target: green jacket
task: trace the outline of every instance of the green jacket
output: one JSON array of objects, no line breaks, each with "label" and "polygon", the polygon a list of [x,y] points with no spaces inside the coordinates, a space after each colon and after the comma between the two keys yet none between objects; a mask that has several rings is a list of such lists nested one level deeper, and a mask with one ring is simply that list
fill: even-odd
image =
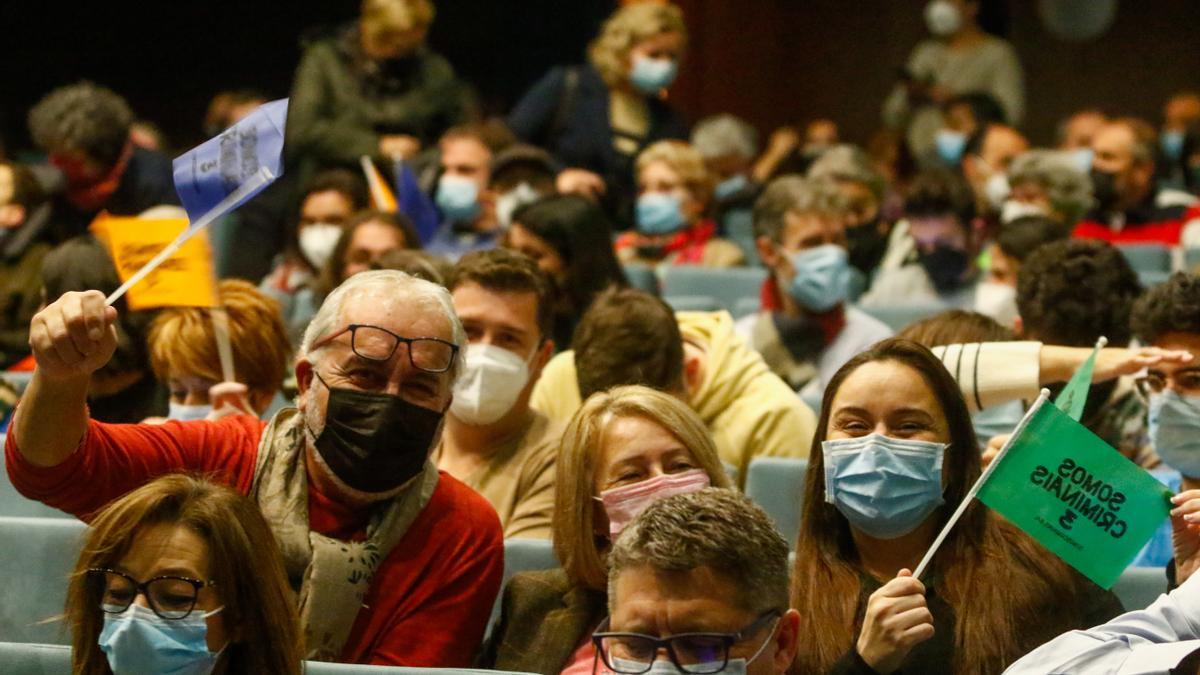
[{"label": "green jacket", "polygon": [[410,57],[382,64],[366,58],[361,54],[357,26],[350,26],[334,36],[313,43],[304,54],[296,73],[291,94],[286,132],[291,161],[299,162],[305,174],[320,166],[358,166],[360,156],[379,157],[379,137],[388,134],[407,134],[417,137],[425,148],[435,142],[445,130],[467,119],[467,95],[449,63],[442,57],[422,47]]}]

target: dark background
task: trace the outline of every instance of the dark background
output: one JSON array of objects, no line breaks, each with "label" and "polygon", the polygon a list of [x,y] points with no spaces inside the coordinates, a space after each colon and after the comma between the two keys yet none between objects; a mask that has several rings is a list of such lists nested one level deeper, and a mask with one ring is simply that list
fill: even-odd
[{"label": "dark background", "polygon": [[[0,6],[4,51],[0,100],[0,133],[10,150],[26,148],[25,115],[30,106],[53,87],[87,77],[126,95],[138,114],[162,126],[172,144],[183,148],[201,140],[200,124],[209,98],[220,89],[255,86],[273,97],[286,96],[299,55],[301,35],[314,27],[335,25],[356,16],[359,4],[352,0],[316,2],[158,2],[111,0],[104,2],[37,3],[2,0]],[[765,133],[780,124],[829,115],[840,122],[846,139],[862,142],[878,125],[880,105],[912,47],[925,36],[921,13],[925,0],[681,0],[692,34],[691,46],[672,96],[692,121],[721,110],[743,115]],[[1121,0],[1116,22],[1100,40],[1072,44],[1054,38],[1041,27],[1033,0],[994,0],[988,9],[1015,46],[1025,66],[1028,110],[1023,127],[1036,144],[1050,143],[1058,120],[1077,108],[1096,105],[1116,113],[1142,115],[1157,124],[1164,99],[1175,90],[1200,87],[1200,3],[1193,0]],[[612,0],[436,0],[438,12],[430,40],[477,89],[486,110],[501,113],[551,64],[582,60],[586,43],[615,4]]]}]

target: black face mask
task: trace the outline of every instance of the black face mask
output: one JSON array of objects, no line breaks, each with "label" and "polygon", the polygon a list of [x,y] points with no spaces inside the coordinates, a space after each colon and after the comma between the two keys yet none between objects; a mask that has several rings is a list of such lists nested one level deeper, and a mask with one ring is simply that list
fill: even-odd
[{"label": "black face mask", "polygon": [[1089,172],[1093,187],[1093,195],[1100,210],[1105,211],[1111,211],[1119,199],[1119,195],[1116,189],[1116,173],[1101,171],[1094,168]]},{"label": "black face mask", "polygon": [[846,229],[848,255],[850,264],[866,275],[870,275],[879,264],[887,249],[887,236],[879,231],[879,224],[882,219],[878,218]]},{"label": "black face mask", "polygon": [[656,245],[646,244],[644,245],[639,245],[635,247],[636,253],[639,258],[654,260],[660,260],[666,256],[666,247],[662,245]]},{"label": "black face mask", "polygon": [[399,487],[421,473],[443,418],[443,413],[410,403],[397,396],[340,388],[331,388],[314,370],[314,374],[329,391],[324,428],[315,441],[315,447],[332,472],[346,485],[356,490],[373,493],[386,492]]},{"label": "black face mask", "polygon": [[961,286],[969,263],[968,254],[964,250],[941,245],[937,245],[931,252],[919,251],[919,260],[936,289],[940,292],[945,292],[953,290]]}]

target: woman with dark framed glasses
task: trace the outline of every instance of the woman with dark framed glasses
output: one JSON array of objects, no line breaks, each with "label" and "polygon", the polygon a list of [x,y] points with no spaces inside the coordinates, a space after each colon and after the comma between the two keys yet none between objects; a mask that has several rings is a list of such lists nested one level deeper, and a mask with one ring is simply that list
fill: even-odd
[{"label": "woman with dark framed glasses", "polygon": [[220,675],[224,673],[300,673],[301,641],[294,603],[274,537],[254,503],[226,487],[179,474],[161,477],[111,503],[94,520],[69,585],[66,613],[72,629],[73,672],[82,675],[177,673]]}]

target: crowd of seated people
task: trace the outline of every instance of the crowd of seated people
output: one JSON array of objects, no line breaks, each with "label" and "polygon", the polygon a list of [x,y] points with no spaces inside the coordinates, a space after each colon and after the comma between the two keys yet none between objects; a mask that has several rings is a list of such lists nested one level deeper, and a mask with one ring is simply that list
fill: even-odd
[{"label": "crowd of seated people", "polygon": [[[104,240],[88,227],[100,213],[142,219],[179,202],[161,139],[119,93],[91,82],[63,83],[27,112],[34,161],[0,160],[0,410],[6,479],[16,491],[90,526],[65,592],[74,672],[302,673],[304,661],[549,673],[1003,673],[1113,672],[1200,635],[1200,423],[1200,96],[1183,91],[1167,100],[1161,125],[1081,105],[1043,148],[1022,133],[1028,101],[1016,50],[980,27],[980,0],[933,0],[922,5],[930,36],[912,51],[901,81],[880,105],[882,128],[860,147],[840,133],[837,115],[797,121],[762,137],[751,122],[724,111],[689,125],[668,94],[691,45],[683,11],[666,1],[623,2],[599,27],[582,64],[552,66],[501,116],[485,117],[469,86],[426,41],[438,17],[432,0],[362,0],[359,17],[307,45],[297,64],[286,127],[288,176],[212,227],[216,307],[138,307],[127,297],[105,301],[125,280]],[[917,565],[1045,387],[1056,394],[1085,363],[1093,374],[1080,424],[1172,492],[1172,511],[1129,567],[1154,569],[1169,593],[1148,607],[1127,606],[979,501],[968,504],[918,579]],[[800,524],[785,532],[748,495],[753,469],[773,461],[807,468],[786,493]],[[267,100],[255,90],[214,96],[204,130],[216,135]],[[556,564],[507,575],[506,544],[536,545]]]}]

